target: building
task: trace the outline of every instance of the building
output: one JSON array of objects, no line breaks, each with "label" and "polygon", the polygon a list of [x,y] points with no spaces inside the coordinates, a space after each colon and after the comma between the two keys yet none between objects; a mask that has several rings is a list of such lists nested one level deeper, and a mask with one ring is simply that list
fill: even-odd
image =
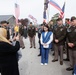
[{"label": "building", "polygon": [[0,15],[0,22],[4,20],[8,21],[9,22],[9,26],[12,26],[16,24],[15,17],[12,15]]}]

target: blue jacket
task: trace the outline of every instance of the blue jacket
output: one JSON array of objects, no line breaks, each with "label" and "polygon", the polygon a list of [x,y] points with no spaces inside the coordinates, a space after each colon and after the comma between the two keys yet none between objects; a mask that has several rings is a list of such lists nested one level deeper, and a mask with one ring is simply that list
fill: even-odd
[{"label": "blue jacket", "polygon": [[[43,43],[47,43],[50,39],[50,37],[52,33],[53,32],[48,32],[45,38],[45,35],[44,37],[45,32],[42,32],[42,36],[43,40],[42,39]],[[53,47],[52,46],[51,42],[49,45],[49,48]]]}]

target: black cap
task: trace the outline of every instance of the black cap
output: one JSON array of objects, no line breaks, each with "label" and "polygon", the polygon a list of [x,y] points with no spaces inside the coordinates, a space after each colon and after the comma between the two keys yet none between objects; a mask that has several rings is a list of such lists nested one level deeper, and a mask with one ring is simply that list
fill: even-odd
[{"label": "black cap", "polygon": [[63,18],[59,18],[55,21],[61,21],[62,19]]},{"label": "black cap", "polygon": [[32,24],[32,22],[29,23]]},{"label": "black cap", "polygon": [[4,20],[5,21],[1,21],[0,23],[3,24],[5,23],[8,24],[10,23],[8,22]]},{"label": "black cap", "polygon": [[69,18],[65,18],[65,20],[69,21],[70,19]]},{"label": "black cap", "polygon": [[76,20],[76,17],[74,16],[72,16],[71,19],[71,21]]},{"label": "black cap", "polygon": [[40,25],[43,26],[43,24]]}]

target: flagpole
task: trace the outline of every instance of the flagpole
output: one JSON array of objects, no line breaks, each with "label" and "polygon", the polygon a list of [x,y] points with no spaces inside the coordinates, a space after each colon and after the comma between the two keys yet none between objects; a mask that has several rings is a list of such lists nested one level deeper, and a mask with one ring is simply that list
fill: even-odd
[{"label": "flagpole", "polygon": [[[44,11],[46,11],[45,8],[45,4],[46,0],[44,0]],[[45,18],[43,18],[43,22],[45,22]],[[43,15],[44,17],[44,12]]]},{"label": "flagpole", "polygon": [[47,13],[48,17],[48,21],[49,23],[49,19],[50,7],[48,2],[48,7],[47,11],[49,11]]}]

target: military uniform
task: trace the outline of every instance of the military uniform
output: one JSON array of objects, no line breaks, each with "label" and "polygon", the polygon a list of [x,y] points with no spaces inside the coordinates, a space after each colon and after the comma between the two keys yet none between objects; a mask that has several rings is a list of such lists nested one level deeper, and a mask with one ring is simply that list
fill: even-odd
[{"label": "military uniform", "polygon": [[[51,61],[53,62],[58,61],[58,51],[60,51],[60,63],[62,66],[63,62],[63,49],[65,42],[66,31],[66,27],[63,25],[59,26],[59,25],[55,27],[54,27],[53,31],[54,37],[54,42],[53,40],[54,44],[54,48],[55,54],[54,60]],[[56,38],[59,42],[57,43],[55,42]]]},{"label": "military uniform", "polygon": [[25,47],[23,40],[24,31],[24,27],[25,26],[21,25],[19,27],[19,38],[20,46],[23,50]]},{"label": "military uniform", "polygon": [[[65,46],[64,47],[67,57],[67,58],[63,60],[65,61],[69,61],[69,52],[68,45],[66,41],[67,41],[67,33],[66,35],[65,42]],[[66,29],[67,29],[71,26],[69,24],[65,24]]]},{"label": "military uniform", "polygon": [[67,43],[73,43],[75,45],[73,47],[69,47],[68,45],[69,51],[69,53],[70,65],[73,69],[74,65],[76,65],[76,26],[70,26],[67,30]]},{"label": "military uniform", "polygon": [[[28,26],[28,34],[30,41],[31,48],[34,44],[34,49],[35,47],[35,40],[36,30],[34,26],[30,26],[29,28]],[[32,44],[33,41],[33,45]]]}]

